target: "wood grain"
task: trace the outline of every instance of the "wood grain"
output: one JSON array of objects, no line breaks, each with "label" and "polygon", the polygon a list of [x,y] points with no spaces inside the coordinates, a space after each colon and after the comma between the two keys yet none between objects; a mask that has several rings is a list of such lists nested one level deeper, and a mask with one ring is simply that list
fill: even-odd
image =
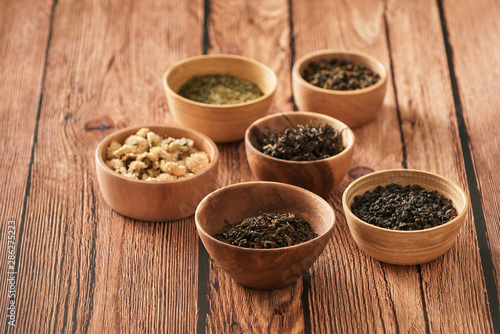
[{"label": "wood grain", "polygon": [[[496,113],[500,47],[497,42],[500,8],[494,0],[483,0],[469,3],[347,0],[317,2],[274,0],[146,1],[60,1],[0,0],[0,128],[3,193],[0,197],[0,277],[7,276],[7,220],[17,220],[18,264],[16,329],[4,324],[6,331],[26,333],[51,332],[145,332],[192,333],[196,331],[212,333],[266,332],[302,333],[361,332],[400,332],[423,333],[456,332],[489,333],[499,328],[488,304],[492,294],[499,294],[500,261],[498,179],[492,176],[499,158]],[[328,199],[338,216],[332,239],[307,276],[286,288],[270,291],[251,290],[238,285],[206,257],[208,272],[198,276],[198,240],[193,218],[170,222],[149,223],[125,218],[111,210],[103,200],[95,177],[93,155],[99,141],[107,134],[122,127],[152,123],[172,123],[160,77],[175,61],[204,53],[233,53],[253,58],[269,66],[278,75],[278,87],[271,112],[292,111],[291,68],[293,61],[309,52],[326,48],[360,50],[379,59],[389,71],[387,94],[381,112],[373,122],[354,130],[356,141],[350,172]],[[371,171],[402,167],[422,169],[444,175],[467,189],[467,182],[477,180],[478,189],[472,189],[474,207],[451,250],[435,261],[421,266],[392,266],[373,260],[357,248],[349,232],[341,207],[341,194],[352,180]],[[218,187],[255,179],[247,163],[243,141],[218,145],[221,154]],[[451,80],[441,25],[445,19],[457,81]],[[0,317],[5,320],[7,299],[0,299]],[[472,212],[484,218],[485,226],[477,228]],[[4,278],[0,283],[2,294],[8,289]],[[443,3],[444,19],[438,14]],[[458,122],[454,102],[459,107]]]},{"label": "wood grain", "polygon": [[185,302],[196,299],[197,273],[196,262],[197,239],[193,219],[168,223],[148,223],[126,219],[115,213],[104,203],[97,185],[92,158],[98,142],[108,132],[124,126],[168,121],[165,99],[161,84],[161,77],[167,66],[181,58],[201,52],[202,22],[201,2],[186,4],[158,2],[142,3],[114,1],[105,4],[88,1],[58,1],[55,10],[37,142],[35,148],[33,169],[23,242],[20,253],[19,314],[17,330],[21,332],[62,332],[80,330],[95,332],[165,332],[179,327],[193,333],[196,316],[196,303]]},{"label": "wood grain", "polygon": [[[403,132],[406,146],[408,167],[421,169],[437,173],[451,179],[467,190],[467,185],[454,107],[442,33],[440,26],[439,12],[436,2],[430,1],[424,4],[394,2],[388,2],[387,20],[393,65]],[[492,331],[487,300],[482,292],[485,288],[472,215],[472,210],[469,210],[467,220],[451,250],[435,261],[421,266],[421,286],[426,308],[429,331],[434,332],[472,332],[476,330],[485,333]],[[452,322],[444,320],[437,315],[444,312],[456,319]],[[453,287],[443,284],[443,280],[453,281]],[[439,273],[441,279],[436,279],[436,273]],[[428,48],[429,44],[437,47]]]},{"label": "wood grain", "polygon": [[[499,2],[491,1],[483,1],[474,5],[466,3],[460,6],[454,6],[452,2],[445,1],[443,5],[446,22],[448,26],[449,41],[453,50],[452,59],[455,69],[458,86],[458,91],[465,125],[469,139],[468,145],[472,155],[472,161],[478,189],[474,189],[474,194],[479,194],[483,212],[475,208],[474,214],[484,215],[484,220],[475,224],[486,224],[479,229],[486,231],[482,240],[487,239],[488,245],[481,245],[484,251],[488,250],[491,255],[494,268],[486,268],[493,271],[494,279],[491,283],[496,285],[497,300],[500,299],[500,203],[498,199],[500,191],[500,180],[494,176],[500,161],[500,140],[498,134],[500,122],[497,116],[497,110],[500,100],[498,93],[500,70],[500,46],[496,42],[500,26],[497,14],[500,10]],[[499,326],[500,319],[493,319]],[[483,265],[490,265],[489,261]]]},{"label": "wood grain", "polygon": [[[258,60],[272,69],[278,77],[278,86],[273,104],[270,112],[287,111],[294,109],[291,103],[291,69],[290,30],[288,10],[288,2],[283,0],[271,1],[245,1],[241,0],[221,1],[210,1],[210,14],[208,24],[208,34],[210,45],[208,53],[223,53],[238,54]],[[235,333],[256,331],[267,332],[302,332],[304,325],[301,296],[302,286],[301,281],[278,292],[258,292],[239,286],[211,262],[209,286],[209,310],[206,321],[206,331],[212,333]],[[229,144],[218,146],[221,152],[220,161],[220,186],[254,179],[246,159],[244,142]]]},{"label": "wood grain", "polygon": [[[2,146],[0,153],[1,165],[4,172],[0,174],[0,182],[2,189],[0,196],[0,256],[2,260],[0,264],[0,286],[2,298],[0,300],[0,318],[6,330],[14,328],[6,325],[8,301],[7,293],[8,289],[7,278],[13,276],[6,273],[16,271],[9,268],[8,257],[9,234],[8,221],[14,221],[15,235],[16,256],[18,263],[18,271],[22,266],[19,251],[23,241],[25,199],[30,193],[28,176],[31,171],[32,161],[32,149],[36,136],[37,120],[47,45],[49,38],[52,1],[26,1],[0,1],[0,139]],[[21,314],[18,308],[21,297],[16,290],[16,298],[11,300],[17,304],[17,315]],[[17,275],[16,289],[18,288],[21,275]]]},{"label": "wood grain", "polygon": [[[345,332],[407,331],[411,327],[425,328],[421,296],[414,289],[414,282],[418,282],[418,273],[416,267],[394,273],[397,267],[382,264],[368,257],[357,248],[349,232],[342,212],[341,197],[346,186],[353,178],[371,171],[392,168],[400,168],[404,160],[392,79],[388,81],[388,87],[384,105],[377,118],[373,122],[354,130],[356,141],[350,179],[346,178],[338,189],[330,195],[330,200],[337,212],[338,224],[329,247],[323,255],[323,261],[314,265],[311,274],[311,290],[309,295],[310,313],[312,331],[322,333]],[[315,50],[326,49],[347,49],[360,50],[373,56],[383,63],[386,68],[390,70],[390,61],[384,26],[384,5],[379,2],[365,2],[359,1],[327,3],[321,6],[309,6],[300,1],[294,1],[293,6],[293,16],[296,52],[297,57]],[[408,306],[401,303],[401,294],[409,294],[413,296],[410,307],[412,311],[406,324],[399,322],[398,314],[406,313]]]}]

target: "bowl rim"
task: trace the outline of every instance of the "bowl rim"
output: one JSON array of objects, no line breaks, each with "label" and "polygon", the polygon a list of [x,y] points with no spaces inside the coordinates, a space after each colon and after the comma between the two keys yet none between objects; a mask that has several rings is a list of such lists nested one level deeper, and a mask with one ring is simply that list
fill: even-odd
[{"label": "bowl rim", "polygon": [[[470,205],[470,201],[465,191],[459,185],[445,177],[435,173],[416,169],[385,169],[387,170],[376,171],[365,175],[353,181],[345,190],[342,196],[342,208],[343,206],[345,216],[349,215],[352,218],[358,223],[383,232],[385,233],[398,235],[405,234],[421,234],[430,233],[446,227],[446,226],[454,224],[458,221],[463,220],[467,212]],[[347,204],[347,196],[354,186],[355,185],[367,179],[390,173],[397,172],[402,174],[406,174],[409,172],[425,175],[429,178],[438,179],[452,185],[462,196],[465,200],[464,208],[460,211],[456,217],[441,225],[421,230],[393,230],[373,225],[362,220],[355,215]]]},{"label": "bowl rim", "polygon": [[[163,85],[166,91],[176,98],[186,103],[192,104],[196,106],[212,109],[231,109],[237,107],[246,107],[253,104],[256,104],[273,96],[277,90],[278,82],[278,78],[272,69],[263,63],[251,58],[233,54],[205,54],[182,59],[172,64],[164,73],[162,80]],[[236,104],[228,104],[220,105],[197,102],[186,98],[180,95],[169,86],[167,79],[174,69],[184,64],[195,62],[204,59],[209,59],[207,58],[219,59],[223,60],[228,59],[236,59],[245,62],[251,63],[259,67],[264,72],[268,73],[272,78],[272,89],[260,97],[253,100],[248,101]],[[214,74],[220,74],[219,72]]]},{"label": "bowl rim", "polygon": [[[264,181],[250,181],[246,182],[241,182],[225,186],[215,190],[202,199],[198,205],[194,214],[196,230],[218,245],[224,247],[228,247],[242,252],[275,253],[295,249],[316,243],[320,239],[332,232],[335,227],[337,220],[335,212],[330,204],[320,196],[300,187],[278,182]],[[331,223],[323,233],[312,239],[302,243],[290,246],[276,248],[264,249],[248,248],[232,245],[219,240],[206,232],[199,224],[199,212],[210,198],[222,192],[229,191],[232,189],[255,184],[264,184],[273,187],[289,188],[291,190],[305,193],[313,197],[322,204],[322,206],[326,208],[332,218]],[[328,243],[329,239],[325,241]]]},{"label": "bowl rim", "polygon": [[[293,78],[297,80],[308,88],[318,92],[332,95],[347,96],[365,93],[378,89],[380,87],[385,85],[387,81],[388,73],[387,69],[379,60],[372,56],[363,52],[353,50],[333,49],[325,49],[312,52],[305,55],[298,59],[293,66],[292,73]],[[311,58],[322,55],[324,56],[337,55],[342,56],[349,55],[353,55],[361,57],[371,61],[378,65],[383,70],[382,73],[377,72],[382,78],[376,83],[365,88],[350,90],[344,90],[346,91],[329,89],[318,87],[306,81],[299,72],[299,68],[305,63],[309,61]]]},{"label": "bowl rim", "polygon": [[[263,158],[273,161],[295,165],[305,165],[320,164],[338,159],[347,154],[354,149],[355,141],[355,135],[351,128],[341,121],[333,117],[323,114],[305,111],[291,111],[289,112],[283,112],[271,114],[261,118],[255,121],[249,126],[245,132],[245,143],[249,143],[246,146],[250,148],[252,152]],[[336,123],[343,125],[342,129],[346,129],[352,138],[352,141],[345,147],[343,151],[335,155],[323,159],[308,161],[295,161],[276,158],[265,154],[255,147],[250,139],[250,132],[257,124],[283,115],[286,116],[302,115],[311,117],[311,119],[317,117],[321,119],[327,119],[332,120]],[[335,128],[336,130],[340,129]]]},{"label": "bowl rim", "polygon": [[[97,165],[105,172],[109,175],[131,182],[141,184],[146,184],[154,186],[156,185],[175,184],[194,180],[211,171],[214,167],[218,165],[219,155],[218,148],[214,141],[207,136],[195,130],[179,127],[178,126],[146,124],[144,125],[128,127],[112,132],[100,141],[95,151],[95,160]],[[105,162],[101,155],[102,150],[106,150],[109,145],[114,138],[124,133],[130,132],[130,136],[142,128],[163,128],[167,130],[173,129],[182,131],[186,133],[185,137],[191,139],[188,134],[193,134],[199,137],[210,145],[214,151],[214,156],[210,161],[208,166],[200,172],[189,177],[173,180],[160,181],[154,180],[149,181],[131,178],[123,175],[111,169]]]}]

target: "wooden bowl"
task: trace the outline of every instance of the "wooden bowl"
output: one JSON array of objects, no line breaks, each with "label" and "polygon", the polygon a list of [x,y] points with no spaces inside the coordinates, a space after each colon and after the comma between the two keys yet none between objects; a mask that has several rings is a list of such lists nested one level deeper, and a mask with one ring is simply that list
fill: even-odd
[{"label": "wooden bowl", "polygon": [[[385,96],[387,84],[387,72],[383,64],[374,58],[364,53],[353,51],[323,50],[305,55],[294,64],[292,71],[292,87],[295,102],[300,110],[307,110],[322,113],[335,118],[345,123],[351,127],[359,126],[369,122],[375,118],[380,110]],[[363,65],[380,75],[381,79],[375,84],[366,88],[347,91],[333,90],[321,88],[313,85],[306,81],[302,75],[309,63],[333,59],[344,59]]]},{"label": "wooden bowl", "polygon": [[[255,176],[260,180],[273,181],[291,184],[307,189],[323,197],[327,197],[331,192],[341,181],[349,170],[353,154],[355,137],[351,129],[343,123],[331,117],[321,114],[309,112],[286,112],[286,113],[270,115],[256,121],[247,129],[245,137],[245,146],[248,163]],[[295,125],[302,124],[328,124],[337,130],[342,132],[343,143],[346,148],[340,153],[332,157],[315,161],[291,161],[272,157],[263,153],[259,149],[259,139],[267,129],[281,131],[291,126],[290,122]]]},{"label": "wooden bowl", "polygon": [[[433,173],[416,170],[395,169],[376,172],[366,175],[354,181],[345,191],[342,198],[344,211],[350,231],[358,247],[374,258],[380,261],[400,265],[412,265],[425,263],[434,260],[446,252],[453,244],[465,219],[467,209],[469,205],[468,197],[462,189],[450,180]],[[385,186],[391,183],[396,183],[404,186],[416,184],[429,191],[435,190],[451,200],[457,212],[458,216],[445,224],[424,230],[412,231],[391,230],[379,227],[366,223],[354,215],[350,208],[356,195],[362,195],[367,191],[371,191],[380,185]]]},{"label": "wooden bowl", "polygon": [[[115,211],[125,216],[139,220],[152,221],[167,221],[180,219],[193,215],[198,204],[206,195],[215,189],[217,177],[219,154],[216,144],[210,139],[199,132],[168,126],[148,125],[123,129],[110,134],[101,141],[97,148],[95,157],[98,182],[105,201]],[[172,181],[146,181],[129,178],[116,172],[106,165],[106,150],[113,139],[122,144],[128,136],[136,133],[140,128],[148,128],[152,131],[162,136],[168,135],[174,138],[180,138],[184,137],[193,139],[195,148],[208,154],[211,162],[206,169],[192,176]]]},{"label": "wooden bowl", "polygon": [[[283,287],[294,282],[308,270],[323,251],[331,236],[335,221],[335,215],[331,206],[319,196],[301,188],[280,183],[256,181],[231,185],[217,190],[202,200],[197,209],[195,215],[196,226],[200,237],[209,254],[214,260],[216,264],[238,283],[247,287],[259,289],[273,289]],[[270,249],[251,249],[231,245],[218,240],[213,237],[225,225],[224,220],[235,223],[249,217],[259,216],[261,212],[268,213],[294,213],[297,217],[306,219],[312,228],[319,236],[304,243],[287,247]]]},{"label": "wooden bowl", "polygon": [[[263,64],[252,59],[234,55],[201,55],[183,60],[171,66],[165,73],[163,79],[169,109],[175,121],[182,125],[196,130],[208,136],[217,142],[229,142],[243,139],[246,128],[254,121],[268,113],[277,87],[277,78],[273,71]],[[226,74],[245,79],[256,84],[265,95],[252,101],[239,104],[223,105],[214,105],[196,102],[182,97],[177,93],[183,84],[193,77],[207,74]]]}]

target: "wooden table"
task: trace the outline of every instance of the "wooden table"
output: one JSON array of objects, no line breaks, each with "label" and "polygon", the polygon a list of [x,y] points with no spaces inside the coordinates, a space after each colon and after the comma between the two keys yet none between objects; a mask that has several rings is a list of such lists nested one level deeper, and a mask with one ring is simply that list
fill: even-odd
[{"label": "wooden table", "polygon": [[[51,332],[102,332],[235,333],[245,332],[322,333],[342,332],[481,333],[500,332],[499,290],[500,264],[500,182],[494,173],[500,160],[498,128],[500,60],[500,5],[496,0],[466,1],[284,1],[202,0],[194,1],[137,1],[1,0],[0,5],[0,67],[1,153],[0,296],[0,314],[6,332],[32,333]],[[354,130],[357,140],[351,171],[328,198],[339,220],[326,251],[304,277],[289,287],[272,291],[256,291],[238,286],[212,262],[197,237],[193,217],[179,221],[150,223],[124,218],[106,206],[97,184],[93,154],[103,136],[122,127],[151,123],[172,123],[161,82],[162,73],[177,60],[205,53],[230,53],[252,57],[273,68],[280,81],[271,113],[294,110],[291,88],[291,65],[308,52],[327,48],[361,50],[381,60],[390,71],[390,81],[383,109],[374,122]],[[452,249],[435,261],[417,266],[392,266],[371,259],[357,248],[347,228],[340,201],[342,192],[353,179],[375,170],[404,167],[431,171],[450,178],[468,190],[472,205],[465,225]],[[221,155],[219,187],[254,179],[247,163],[242,142],[219,145]],[[8,322],[14,304],[15,328]],[[13,287],[16,296],[6,296]]]}]

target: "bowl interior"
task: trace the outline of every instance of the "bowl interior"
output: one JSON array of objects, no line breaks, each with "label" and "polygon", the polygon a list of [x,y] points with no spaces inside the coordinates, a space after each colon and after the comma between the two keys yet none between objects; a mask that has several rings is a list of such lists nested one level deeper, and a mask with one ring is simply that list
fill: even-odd
[{"label": "bowl interior", "polygon": [[308,191],[297,187],[279,183],[258,181],[238,184],[219,189],[206,197],[199,205],[196,214],[197,225],[203,232],[211,236],[220,231],[225,224],[225,220],[233,224],[246,218],[260,215],[262,213],[293,213],[298,217],[307,220],[312,230],[319,235],[323,235],[333,227],[335,217],[333,210],[329,204],[320,197]]},{"label": "bowl interior", "polygon": [[[106,164],[106,151],[113,139],[121,144],[123,144],[126,138],[135,133],[142,128],[149,128],[150,130],[163,137],[168,136],[178,139],[184,137],[194,140],[194,146],[197,150],[206,152],[210,159],[210,163],[205,170],[209,170],[213,165],[217,163],[218,155],[218,151],[214,142],[206,136],[195,131],[177,127],[152,125],[145,125],[119,130],[109,135],[102,140],[97,149],[97,153],[98,163],[101,164],[104,169],[115,175],[132,181],[143,182],[151,184],[157,184],[165,182],[181,182],[183,179],[168,181],[146,181],[133,179],[122,175],[114,171],[108,166]],[[191,177],[195,177],[204,171],[201,172]]]},{"label": "bowl interior", "polygon": [[[416,170],[388,170],[369,174],[353,182],[346,190],[343,197],[344,209],[349,211],[349,214],[357,220],[378,229],[382,228],[368,224],[355,216],[351,211],[351,206],[354,201],[355,196],[362,195],[368,191],[373,191],[378,185],[385,186],[391,183],[399,184],[404,186],[416,184],[429,191],[435,190],[452,201],[455,208],[459,215],[451,221],[459,219],[466,214],[466,210],[468,206],[468,198],[463,190],[453,182],[443,177],[433,173]],[[383,230],[400,233],[411,233],[431,230],[439,228],[449,223],[429,229],[418,231],[395,231],[384,229]]]},{"label": "bowl interior", "polygon": [[167,88],[176,94],[182,85],[195,76],[214,74],[233,75],[254,83],[262,90],[264,96],[250,102],[260,100],[267,97],[275,91],[277,86],[277,79],[273,71],[263,64],[251,59],[239,56],[223,55],[208,55],[190,58],[175,64],[167,71],[164,78]]},{"label": "bowl interior", "polygon": [[[316,89],[333,94],[355,94],[363,91],[375,89],[383,84],[387,78],[387,72],[384,66],[376,59],[368,55],[358,52],[352,51],[348,52],[344,51],[327,50],[323,50],[306,55],[298,61],[294,69],[301,80],[309,86],[313,87]],[[376,84],[362,89],[342,91],[340,90],[331,90],[315,86],[306,81],[303,76],[304,71],[310,63],[324,60],[329,61],[334,59],[347,60],[362,65],[380,75],[380,79]]]},{"label": "bowl interior", "polygon": [[[272,131],[284,132],[288,128],[301,124],[306,125],[310,124],[315,126],[329,124],[338,131],[341,131],[342,139],[345,149],[340,153],[327,159],[335,158],[346,153],[348,149],[351,150],[354,144],[354,135],[351,129],[343,123],[333,118],[321,114],[309,112],[285,112],[285,113],[270,115],[257,121],[248,129],[246,137],[256,151],[263,155],[259,148],[264,134],[268,129]],[[286,161],[291,163],[311,163],[310,161],[304,162]],[[272,159],[276,159],[270,156],[264,155]],[[286,160],[277,159],[277,160],[284,161]]]}]

